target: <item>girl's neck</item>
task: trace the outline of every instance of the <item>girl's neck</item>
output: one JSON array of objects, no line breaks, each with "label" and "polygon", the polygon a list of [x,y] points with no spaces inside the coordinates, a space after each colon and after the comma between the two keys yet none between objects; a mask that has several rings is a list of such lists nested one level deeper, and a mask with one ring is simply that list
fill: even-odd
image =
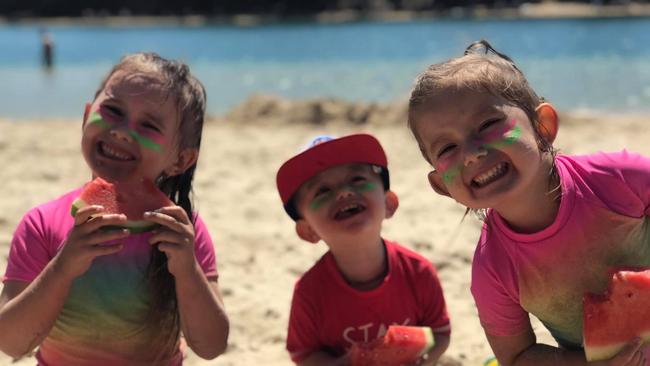
[{"label": "girl's neck", "polygon": [[386,251],[383,241],[379,238],[375,245],[368,246],[358,245],[361,243],[354,243],[342,250],[336,251],[332,251],[337,267],[348,284],[352,287],[358,290],[365,291],[371,290],[379,286],[382,282],[388,271],[388,263]]},{"label": "girl's neck", "polygon": [[539,174],[536,184],[532,187],[527,192],[516,199],[517,204],[506,205],[500,208],[494,208],[513,230],[520,233],[532,233],[540,231],[551,225],[554,221],[558,213],[561,199],[561,191],[559,179],[556,168],[551,160],[547,169],[542,169]]}]

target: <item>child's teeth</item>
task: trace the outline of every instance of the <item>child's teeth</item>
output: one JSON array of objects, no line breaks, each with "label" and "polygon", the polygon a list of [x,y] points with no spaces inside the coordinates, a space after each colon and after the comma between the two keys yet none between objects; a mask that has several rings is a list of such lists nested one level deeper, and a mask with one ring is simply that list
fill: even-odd
[{"label": "child's teeth", "polygon": [[123,160],[128,160],[130,157],[127,155],[121,153],[105,145],[103,147],[104,152],[108,155],[108,156],[117,158]]},{"label": "child's teeth", "polygon": [[490,181],[502,173],[505,167],[505,165],[503,164],[499,164],[485,173],[475,178],[474,181],[480,185],[484,185],[486,183]]}]

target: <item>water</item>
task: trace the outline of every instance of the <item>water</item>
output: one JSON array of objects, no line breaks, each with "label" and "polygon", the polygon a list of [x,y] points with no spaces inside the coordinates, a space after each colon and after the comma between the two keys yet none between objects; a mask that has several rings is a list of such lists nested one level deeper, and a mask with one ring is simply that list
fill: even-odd
[{"label": "water", "polygon": [[272,93],[295,98],[329,96],[362,101],[387,101],[407,96],[416,75],[429,64],[459,55],[471,41],[484,38],[516,61],[535,89],[562,110],[644,113],[650,111],[650,18],[634,19],[494,20],[477,21],[463,20],[436,20],[390,23],[370,22],[332,25],[314,24],[288,24],[251,27],[217,26],[186,27],[176,26],[136,26],[123,28],[73,25],[48,28],[55,41],[55,69],[48,73],[40,68],[39,25],[0,25],[0,117],[20,119],[51,117],[80,117],[85,103],[91,99],[100,80],[122,54],[143,50],[154,51],[167,57],[180,59],[188,63],[208,90],[208,113],[220,115],[253,93]]}]

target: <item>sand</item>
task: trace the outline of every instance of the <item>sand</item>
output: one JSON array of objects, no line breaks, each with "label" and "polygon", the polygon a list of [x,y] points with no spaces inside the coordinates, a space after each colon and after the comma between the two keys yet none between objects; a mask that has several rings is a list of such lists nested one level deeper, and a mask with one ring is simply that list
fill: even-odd
[{"label": "sand", "polygon": [[[293,224],[283,211],[275,186],[275,172],[284,160],[293,154],[313,136],[325,133],[339,135],[356,132],[368,132],[378,136],[388,155],[393,189],[400,198],[400,206],[395,216],[384,224],[384,237],[396,240],[428,257],[438,268],[452,322],[452,340],[442,365],[479,365],[491,352],[483,334],[469,290],[470,264],[481,223],[471,216],[461,222],[465,210],[450,199],[437,196],[428,185],[426,177],[428,169],[403,121],[404,104],[399,101],[388,105],[352,104],[333,100],[289,101],[271,97],[256,97],[225,116],[210,119],[204,129],[203,142],[195,184],[196,204],[214,239],[224,299],[231,323],[228,351],[215,360],[206,361],[189,354],[185,365],[291,365],[284,347],[291,294],[294,281],[326,251],[325,245],[302,242],[295,236]],[[91,176],[80,153],[80,120],[18,121],[0,120],[0,179],[4,198],[0,204],[0,273],[4,273],[11,237],[15,226],[28,208],[53,198],[84,183]],[[556,147],[565,153],[585,153],[626,149],[650,155],[650,130],[644,117],[627,115],[595,116],[563,115]],[[545,331],[535,322],[535,328],[541,340],[553,343]],[[28,356],[12,365],[34,365],[36,360]],[[11,365],[11,358],[0,355],[0,365]]]}]

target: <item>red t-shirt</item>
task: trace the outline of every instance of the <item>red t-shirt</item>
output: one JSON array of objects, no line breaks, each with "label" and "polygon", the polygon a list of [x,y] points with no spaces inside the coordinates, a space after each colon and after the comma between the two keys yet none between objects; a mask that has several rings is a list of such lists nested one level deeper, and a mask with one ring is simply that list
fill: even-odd
[{"label": "red t-shirt", "polygon": [[388,260],[388,273],[381,285],[371,291],[360,291],[349,286],[338,269],[332,254],[328,252],[308,271],[297,282],[294,289],[287,340],[287,348],[293,361],[298,363],[315,351],[325,351],[337,357],[343,355],[354,342],[368,342],[384,335],[390,324],[428,326],[435,332],[449,335],[450,325],[443,294],[435,269],[431,263],[420,255],[393,242],[384,241]]}]

